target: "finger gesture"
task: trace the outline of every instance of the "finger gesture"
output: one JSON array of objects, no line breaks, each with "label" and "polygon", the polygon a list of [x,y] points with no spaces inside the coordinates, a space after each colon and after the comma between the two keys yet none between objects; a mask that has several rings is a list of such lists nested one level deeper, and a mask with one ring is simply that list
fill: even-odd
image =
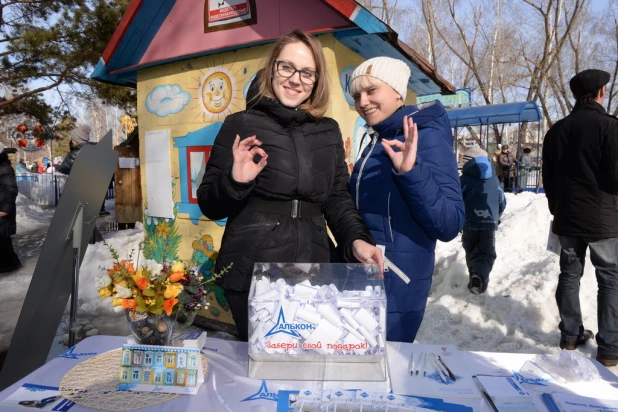
[{"label": "finger gesture", "polygon": [[[389,140],[382,139],[381,143],[385,151],[389,156],[395,169],[400,173],[405,173],[413,169],[416,162],[418,142],[418,133],[417,126],[413,121],[411,117],[407,116],[403,119],[404,142],[401,142],[395,139]],[[399,151],[394,151],[395,147]]]},{"label": "finger gesture", "polygon": [[[256,178],[266,165],[268,156],[263,149],[260,148],[262,142],[257,139],[255,135],[247,138],[241,141],[239,135],[237,135],[232,146],[233,156],[232,177],[236,182],[243,183],[248,183]],[[256,155],[262,158],[255,164],[254,159]]]}]

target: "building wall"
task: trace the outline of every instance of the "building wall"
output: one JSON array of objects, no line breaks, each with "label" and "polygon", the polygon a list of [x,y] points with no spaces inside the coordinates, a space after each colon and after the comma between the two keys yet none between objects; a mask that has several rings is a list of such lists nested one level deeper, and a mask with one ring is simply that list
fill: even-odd
[{"label": "building wall", "polygon": [[[170,129],[172,189],[174,205],[174,218],[163,219],[149,215],[146,168],[142,168],[141,180],[144,203],[144,225],[148,240],[144,249],[145,256],[160,260],[193,260],[199,262],[207,276],[211,275],[226,221],[212,221],[202,216],[193,193],[199,185],[204,164],[222,122],[228,114],[244,110],[246,93],[251,80],[260,67],[263,58],[273,45],[269,44],[143,69],[138,74],[138,110],[141,165],[145,165],[146,134],[151,131]],[[343,45],[330,34],[320,36],[327,62],[331,85],[332,101],[326,116],[335,118],[340,124],[350,170],[359,154],[364,122],[355,111],[348,87],[352,72],[364,59]],[[209,294],[210,309],[202,315],[228,323],[233,322],[223,293],[218,287]],[[411,105],[415,100],[414,93],[409,91],[406,103]]]}]

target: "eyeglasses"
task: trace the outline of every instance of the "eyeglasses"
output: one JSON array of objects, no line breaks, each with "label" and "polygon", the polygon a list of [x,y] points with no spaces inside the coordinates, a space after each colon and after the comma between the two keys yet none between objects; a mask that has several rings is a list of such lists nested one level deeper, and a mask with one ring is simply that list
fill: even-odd
[{"label": "eyeglasses", "polygon": [[277,73],[281,76],[285,78],[290,78],[298,72],[300,75],[300,81],[307,85],[313,85],[318,77],[318,73],[312,70],[308,69],[301,69],[303,70],[296,69],[288,62],[279,60],[281,61],[276,61],[276,67]]}]

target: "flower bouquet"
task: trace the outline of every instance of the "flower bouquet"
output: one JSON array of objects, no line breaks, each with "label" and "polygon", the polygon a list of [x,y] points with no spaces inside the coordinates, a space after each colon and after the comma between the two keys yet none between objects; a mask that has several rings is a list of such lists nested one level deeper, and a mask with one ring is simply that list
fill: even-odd
[{"label": "flower bouquet", "polygon": [[119,255],[108,243],[104,242],[115,260],[113,266],[95,280],[99,296],[103,299],[111,299],[111,304],[115,312],[125,311],[133,335],[138,343],[156,345],[169,345],[177,316],[183,325],[191,325],[198,310],[208,307],[209,303],[206,301],[207,285],[225,273],[228,268],[212,279],[204,281],[196,265],[186,265],[180,261],[159,263],[154,260],[147,259],[142,266],[135,269],[132,260],[132,251],[127,260],[119,260]]}]

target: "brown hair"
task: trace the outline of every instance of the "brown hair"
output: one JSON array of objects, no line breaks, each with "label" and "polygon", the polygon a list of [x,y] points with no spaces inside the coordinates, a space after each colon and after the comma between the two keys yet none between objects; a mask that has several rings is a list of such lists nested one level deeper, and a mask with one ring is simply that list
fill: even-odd
[{"label": "brown hair", "polygon": [[326,111],[329,103],[330,93],[329,81],[326,62],[320,42],[313,36],[309,35],[298,29],[297,29],[283,36],[277,41],[266,58],[262,66],[263,70],[262,75],[257,77],[258,87],[258,93],[256,97],[256,101],[264,97],[276,99],[272,85],[275,67],[275,63],[283,48],[289,44],[300,42],[307,46],[311,51],[316,64],[316,71],[318,75],[311,94],[307,100],[300,105],[301,109],[313,117],[316,118],[322,117]]},{"label": "brown hair", "polygon": [[576,100],[575,104],[576,106],[584,104],[589,104],[595,101],[595,99],[599,97],[601,91],[604,86],[602,86],[602,87],[596,90],[583,95],[578,95],[574,94],[574,96]]}]

